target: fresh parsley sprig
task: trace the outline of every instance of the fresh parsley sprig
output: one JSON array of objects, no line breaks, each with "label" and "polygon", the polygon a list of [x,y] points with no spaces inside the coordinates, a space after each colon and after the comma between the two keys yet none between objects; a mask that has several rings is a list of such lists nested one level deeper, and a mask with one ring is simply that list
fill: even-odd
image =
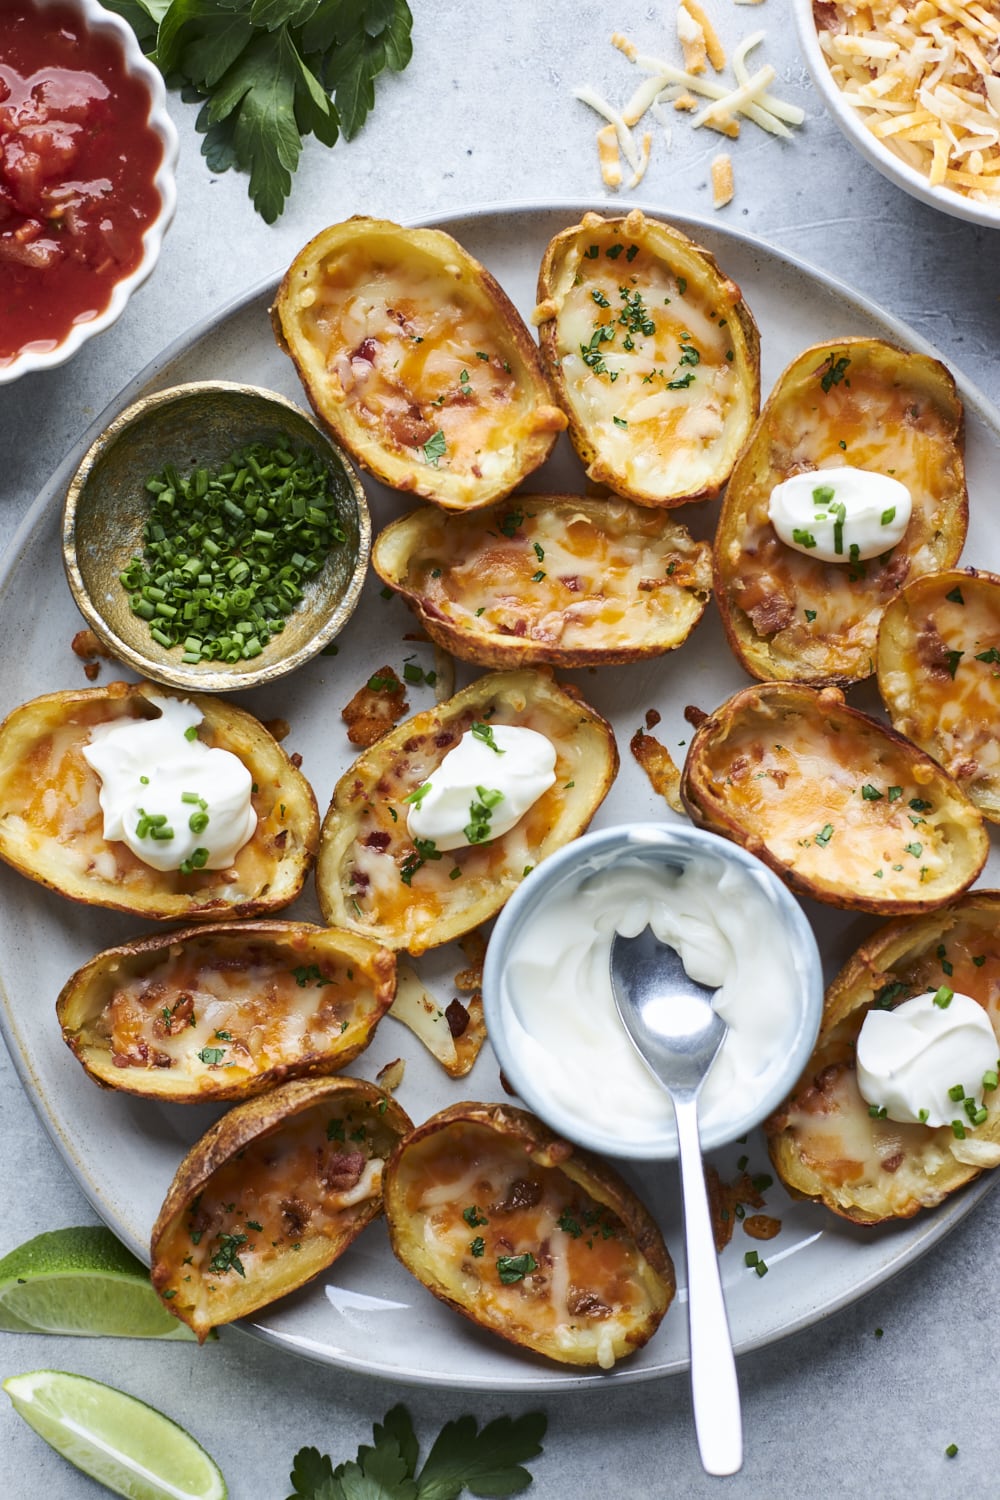
[{"label": "fresh parsley sprig", "polygon": [[214,172],[235,167],[250,174],[249,192],[256,209],[269,224],[283,211],[305,137],[311,133],[327,146],[356,137],[375,101],[374,80],[386,69],[400,73],[410,61],[412,16],[406,0],[105,0],[106,5],[128,21],[151,59],[187,102],[201,102],[196,129],[205,136],[201,151]]},{"label": "fresh parsley sprig", "polygon": [[419,1447],[409,1412],[400,1404],[373,1426],[374,1446],[360,1445],[356,1459],[334,1467],[330,1458],[313,1447],[305,1447],[296,1454],[290,1478],[295,1491],[287,1500],[454,1500],[466,1490],[479,1497],[501,1497],[522,1493],[533,1481],[523,1462],[541,1455],[547,1420],[542,1413],[530,1413],[520,1418],[500,1417],[478,1430],[476,1420],[470,1414],[445,1424],[418,1473]]}]

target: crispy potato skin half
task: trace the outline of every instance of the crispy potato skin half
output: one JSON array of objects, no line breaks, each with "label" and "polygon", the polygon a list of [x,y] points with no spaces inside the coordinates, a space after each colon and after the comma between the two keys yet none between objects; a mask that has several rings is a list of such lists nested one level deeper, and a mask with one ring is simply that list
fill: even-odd
[{"label": "crispy potato skin half", "polygon": [[877,657],[878,688],[895,728],[932,756],[953,776],[986,818],[1000,823],[1000,742],[997,735],[1000,713],[1000,575],[970,568],[923,576],[908,584],[886,609],[879,631]]},{"label": "crispy potato skin half", "polygon": [[347,1067],[368,1045],[395,992],[395,955],[357,935],[295,922],[252,922],[198,927],[147,937],[103,951],[77,971],[64,986],[55,1006],[66,1043],[96,1083],[123,1091],[178,1104],[251,1098],[291,1078],[327,1075]]},{"label": "crispy potato skin half", "polygon": [[382,1179],[385,1162],[399,1140],[413,1125],[398,1103],[369,1082],[343,1077],[293,1081],[232,1108],[192,1147],[180,1164],[151,1234],[152,1283],[167,1307],[203,1340],[212,1328],[250,1314],[300,1286],[331,1264],[382,1209]]},{"label": "crispy potato skin half", "polygon": [[759,331],[737,285],[724,275],[710,254],[676,230],[633,209],[625,218],[604,218],[592,212],[549,242],[540,268],[536,317],[542,351],[560,402],[568,416],[571,439],[591,479],[644,506],[667,507],[716,496],[727,480],[760,406]]},{"label": "crispy potato skin half", "polygon": [[554,401],[535,343],[511,302],[488,271],[444,231],[404,228],[389,221],[358,217],[321,231],[296,257],[280,285],[271,314],[278,343],[292,359],[317,416],[359,463],[388,485],[428,499],[450,510],[476,509],[503,497],[547,458],[566,421]]},{"label": "crispy potato skin half", "polygon": [[[907,579],[954,565],[964,543],[969,518],[964,463],[964,413],[951,376],[942,363],[877,340],[850,338],[807,348],[780,376],[733,471],[721,510],[714,548],[715,592],[730,646],[747,671],[757,679],[843,684],[866,678],[874,671],[876,635],[884,609]],[[845,466],[891,474],[909,487],[914,508],[904,539],[886,554],[857,563],[826,563],[783,544],[768,519],[768,503],[774,485],[799,472]]]},{"label": "crispy potato skin half", "polygon": [[701,617],[711,591],[710,548],[694,540],[683,526],[625,501],[520,495],[506,505],[465,517],[448,517],[426,506],[385,527],[375,544],[372,563],[383,580],[402,594],[433,640],[462,659],[493,667],[528,666],[543,663],[566,668],[626,662],[665,653],[683,643]]},{"label": "crispy potato skin half", "polygon": [[1000,1103],[995,1092],[984,1095],[989,1118],[958,1141],[949,1126],[935,1129],[872,1118],[856,1084],[856,1040],[866,1013],[875,1006],[892,1006],[944,983],[982,1003],[1000,1040],[1000,945],[1000,891],[976,891],[939,910],[914,919],[895,921],[878,930],[849,960],[827,991],[824,1018],[814,1054],[790,1098],[764,1125],[775,1169],[794,1196],[814,1199],[851,1221],[864,1225],[913,1216],[922,1208],[932,1207],[987,1168],[1000,1164]]},{"label": "crispy potato skin half", "polygon": [[771,866],[794,891],[832,905],[889,915],[919,912],[952,900],[976,880],[990,848],[980,814],[959,787],[933,760],[880,722],[846,705],[839,689],[773,683],[740,691],[704,720],[693,736],[682,776],[681,795],[694,822],[739,842]]},{"label": "crispy potato skin half", "polygon": [[[386,1171],[385,1208],[392,1248],[404,1265],[437,1297],[468,1318],[513,1343],[567,1364],[609,1366],[648,1342],[675,1295],[673,1266],[657,1225],[633,1192],[606,1163],[556,1137],[535,1117],[511,1106],[464,1102],[433,1116],[399,1144]],[[500,1279],[504,1260],[528,1255],[536,1263],[524,1276],[506,1283]]]},{"label": "crispy potato skin half", "polygon": [[[158,920],[206,921],[263,915],[281,909],[298,896],[315,852],[318,836],[318,811],[311,787],[263,725],[242,709],[214,696],[178,693],[155,684],[116,682],[97,688],[47,694],[15,709],[0,726],[0,857],[32,879],[74,900]],[[100,779],[81,756],[92,727],[118,718],[155,718],[154,697],[180,697],[196,705],[205,718],[198,735],[205,743],[232,751],[246,764],[258,788],[252,799],[259,823],[229,870],[204,870],[186,874],[156,871],[139,860],[123,842],[105,842],[98,798]]]},{"label": "crispy potato skin half", "polygon": [[[316,874],[318,897],[325,921],[416,954],[459,936],[494,916],[523,878],[524,872],[584,830],[609,789],[620,763],[613,733],[606,721],[569,689],[554,682],[546,672],[527,670],[485,675],[442,704],[403,722],[364,752],[338,781],[322,827]],[[546,735],[556,748],[556,781],[509,832],[487,843],[459,849],[421,864],[407,828],[408,796],[427,779],[475,721],[530,727]]]}]

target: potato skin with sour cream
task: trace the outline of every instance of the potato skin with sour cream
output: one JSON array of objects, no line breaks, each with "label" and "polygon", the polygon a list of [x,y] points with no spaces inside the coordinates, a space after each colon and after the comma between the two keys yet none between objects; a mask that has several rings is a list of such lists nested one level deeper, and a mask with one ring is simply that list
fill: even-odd
[{"label": "potato skin with sour cream", "polygon": [[396,1101],[368,1081],[342,1076],[316,1080],[297,1080],[235,1106],[209,1129],[181,1161],[151,1234],[152,1283],[165,1305],[203,1340],[212,1328],[245,1316],[296,1289],[333,1263],[382,1209],[383,1166],[399,1139],[412,1129],[412,1122]]},{"label": "potato skin with sour cream", "polygon": [[[583,831],[607,793],[619,767],[612,727],[568,687],[556,683],[546,671],[523,670],[485,675],[442,704],[406,720],[363,752],[337,783],[322,828],[316,871],[317,892],[325,921],[416,954],[459,936],[494,916],[530,868]],[[407,797],[423,784],[473,723],[520,725],[544,733],[556,748],[556,780],[510,831],[498,838],[422,860],[407,829]]]},{"label": "potato skin with sour cream", "polygon": [[608,1367],[648,1342],[676,1293],[673,1265],[657,1225],[635,1194],[608,1164],[558,1138],[533,1115],[510,1106],[464,1102],[433,1116],[400,1143],[388,1164],[385,1185],[385,1209],[392,1248],[399,1259],[436,1297],[483,1328],[563,1364]]},{"label": "potato skin with sour cream", "polygon": [[[206,921],[263,915],[288,905],[300,891],[316,848],[319,819],[312,788],[263,726],[247,712],[214,696],[178,693],[154,684],[117,682],[103,687],[46,694],[15,709],[0,726],[0,857],[29,877],[71,899],[156,920]],[[137,858],[124,843],[104,841],[98,778],[81,755],[93,726],[121,718],[155,718],[151,696],[188,698],[204,715],[199,737],[236,754],[250,771],[257,789],[252,800],[259,822],[228,871],[157,872]]]},{"label": "potato skin with sour cream", "polygon": [[549,242],[540,267],[535,315],[543,355],[569,422],[570,436],[590,479],[643,506],[667,507],[716,496],[725,483],[759,409],[760,382],[759,333],[738,286],[725,276],[709,253],[675,229],[633,210],[627,217],[605,219],[593,212]]},{"label": "potato skin with sour cream", "polygon": [[855,1069],[856,1040],[865,1015],[874,1005],[892,1008],[910,996],[945,985],[978,1001],[987,1013],[1000,1042],[1000,950],[996,937],[1000,923],[1000,891],[976,891],[933,913],[884,925],[856,951],[827,990],[824,1018],[814,1053],[792,1095],[764,1126],[776,1170],[793,1196],[814,1199],[852,1222],[869,1225],[912,1216],[921,1209],[935,1206],[986,1168],[1000,1165],[1000,1100],[996,1091],[984,1095],[988,1119],[958,1140],[949,1125],[935,1129],[872,1117],[857,1087]]},{"label": "potato skin with sour cream", "polygon": [[503,497],[546,459],[567,421],[555,403],[535,345],[517,311],[489,272],[444,231],[404,228],[389,221],[357,217],[322,231],[297,255],[281,283],[271,313],[278,344],[292,358],[314,411],[351,455],[378,479],[452,510],[476,509]]},{"label": "potato skin with sour cream", "polygon": [[547,664],[566,668],[627,662],[664,653],[682,644],[701,617],[711,591],[710,547],[694,540],[683,526],[623,500],[520,494],[503,506],[464,517],[446,517],[426,506],[386,526],[376,541],[371,562],[384,581],[402,594],[433,640],[462,659],[493,667]]},{"label": "potato skin with sour cream", "polygon": [[920,912],[954,899],[977,878],[990,846],[980,814],[955,782],[928,756],[880,722],[846,705],[838,689],[772,682],[739,691],[702,722],[692,738],[682,776],[681,795],[694,822],[741,843],[776,871],[795,892],[835,906],[888,915]]},{"label": "potato skin with sour cream", "polygon": [[248,1098],[295,1077],[328,1075],[347,1067],[366,1048],[395,993],[396,963],[393,953],[354,934],[294,922],[252,922],[198,927],[147,937],[103,951],[69,978],[55,1005],[65,1041],[91,1078],[101,1086],[179,1104]]},{"label": "potato skin with sour cream", "polygon": [[[757,679],[847,685],[873,674],[878,625],[886,606],[908,579],[953,566],[962,550],[969,520],[964,464],[964,411],[950,374],[941,362],[873,339],[849,338],[807,348],[779,376],[732,474],[721,509],[713,551],[715,594],[729,643],[741,664]],[[818,486],[842,465],[885,473],[907,485],[914,507],[902,541],[869,561],[828,563],[786,545],[777,535],[767,513],[772,488],[796,473],[815,471]]]},{"label": "potato skin with sour cream", "polygon": [[997,736],[1000,704],[1000,575],[970,568],[926,575],[909,583],[889,605],[882,620],[878,636],[877,673],[879,690],[895,728],[935,758],[955,779],[987,819],[1000,823],[1000,743]]}]

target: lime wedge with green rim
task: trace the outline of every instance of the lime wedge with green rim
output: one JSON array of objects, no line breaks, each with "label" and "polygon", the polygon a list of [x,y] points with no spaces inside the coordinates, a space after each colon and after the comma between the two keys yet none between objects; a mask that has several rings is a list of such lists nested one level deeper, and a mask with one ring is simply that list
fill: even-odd
[{"label": "lime wedge with green rim", "polygon": [[136,1500],[226,1500],[227,1488],[222,1473],[206,1451],[181,1427],[153,1407],[110,1386],[79,1375],[51,1370],[41,1370],[9,1377],[2,1383],[15,1408],[31,1427],[63,1457],[113,1492]]},{"label": "lime wedge with green rim", "polygon": [[70,1228],[39,1234],[0,1259],[0,1331],[174,1339],[194,1339],[194,1333],[166,1309],[150,1283],[148,1270],[104,1226]]}]

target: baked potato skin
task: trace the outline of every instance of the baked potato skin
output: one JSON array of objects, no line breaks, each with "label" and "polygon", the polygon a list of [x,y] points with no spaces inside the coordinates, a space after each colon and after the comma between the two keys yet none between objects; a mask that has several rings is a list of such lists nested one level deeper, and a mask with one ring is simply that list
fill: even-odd
[{"label": "baked potato skin", "polygon": [[460,658],[496,668],[547,664],[563,668],[617,664],[662,654],[682,644],[701,617],[712,589],[709,545],[694,541],[682,525],[625,501],[520,494],[505,505],[463,517],[448,517],[426,506],[386,526],[376,541],[371,562],[385,582],[402,594],[432,640]]},{"label": "baked potato skin", "polygon": [[[746,670],[757,679],[847,685],[873,674],[878,623],[888,603],[908,579],[954,565],[962,549],[969,520],[964,465],[964,412],[951,375],[940,362],[877,340],[849,338],[805,349],[780,376],[733,471],[721,510],[713,552],[715,593],[730,646]],[[827,563],[784,545],[771,526],[767,508],[773,486],[796,473],[845,465],[892,474],[910,488],[914,509],[904,539],[882,556],[857,563]]]},{"label": "baked potato skin", "polygon": [[954,781],[932,760],[896,732],[845,704],[839,689],[773,682],[739,691],[699,725],[691,741],[681,780],[681,797],[694,822],[744,845],[779,874],[794,891],[835,906],[889,915],[920,912],[954,899],[978,877],[990,848],[980,814]]},{"label": "baked potato skin", "polygon": [[[649,1341],[675,1294],[673,1265],[656,1223],[628,1186],[606,1163],[564,1142],[528,1112],[505,1105],[462,1102],[432,1117],[399,1144],[386,1170],[385,1207],[391,1245],[398,1258],[435,1296],[468,1318],[513,1343],[566,1364],[608,1366]],[[501,1282],[499,1259],[528,1254],[537,1265],[507,1285]],[[552,1266],[561,1257],[566,1273],[565,1305],[560,1308]],[[449,1178],[454,1179],[455,1197],[442,1198]],[[435,1190],[432,1204],[425,1203],[425,1190]]]},{"label": "baked potato skin", "polygon": [[739,289],[706,251],[672,227],[632,210],[626,217],[608,218],[592,213],[554,237],[545,251],[538,278],[538,305],[535,312],[542,352],[559,400],[568,417],[571,439],[592,480],[643,506],[668,507],[716,496],[727,480],[760,406],[759,331]]},{"label": "baked potato skin", "polygon": [[245,1099],[293,1078],[322,1076],[345,1069],[366,1048],[394,997],[396,963],[393,953],[353,934],[296,922],[251,922],[202,926],[142,938],[99,953],[67,980],[55,1006],[65,1042],[92,1079],[101,1086],[178,1104]]},{"label": "baked potato skin", "polygon": [[278,345],[292,358],[314,412],[355,459],[384,483],[453,510],[481,508],[504,496],[546,459],[566,422],[553,397],[534,342],[514,306],[486,269],[443,230],[404,229],[391,222],[360,216],[322,231],[297,255],[281,283],[271,313]]},{"label": "baked potato skin", "polygon": [[[528,870],[584,830],[612,783],[620,763],[612,729],[600,715],[544,671],[525,670],[485,675],[440,705],[404,721],[362,753],[338,781],[322,827],[316,870],[317,891],[325,922],[372,938],[388,947],[416,954],[460,936],[495,915]],[[547,735],[556,748],[556,781],[509,832],[496,839],[421,862],[407,829],[407,797],[430,776],[447,752],[476,721],[527,726]]]},{"label": "baked potato skin", "polygon": [[867,1226],[910,1216],[936,1205],[987,1167],[1000,1164],[1000,1104],[994,1092],[984,1096],[989,1118],[959,1141],[948,1126],[936,1129],[872,1118],[855,1082],[856,1040],[867,1011],[876,1006],[892,1007],[910,997],[944,984],[981,1002],[1000,1040],[1000,950],[996,938],[1000,916],[1000,891],[976,891],[945,907],[913,919],[897,920],[879,929],[854,954],[828,988],[822,1025],[814,1054],[790,1098],[764,1125],[774,1167],[793,1196],[815,1200],[853,1222]]},{"label": "baked potato skin", "polygon": [[340,1076],[332,1078],[297,1080],[233,1107],[194,1145],[181,1162],[153,1228],[151,1241],[152,1283],[165,1305],[203,1340],[212,1328],[246,1316],[302,1285],[332,1263],[382,1210],[382,1171],[395,1143],[412,1128],[412,1122],[396,1101],[367,1081]]},{"label": "baked potato skin", "polygon": [[937,760],[951,774],[987,819],[1000,823],[1000,741],[995,730],[1000,718],[1000,575],[968,567],[925,575],[909,583],[887,607],[878,632],[877,671],[879,691],[895,728]]},{"label": "baked potato skin", "polygon": [[[0,857],[30,878],[73,900],[157,920],[205,921],[260,916],[283,908],[299,894],[314,855],[318,838],[318,811],[311,787],[263,725],[244,710],[213,696],[177,693],[155,684],[116,682],[103,687],[51,693],[15,708],[0,727]],[[256,831],[227,871],[156,872],[139,860],[124,843],[105,842],[98,796],[100,781],[80,754],[93,726],[113,719],[155,717],[151,697],[182,697],[196,705],[204,716],[200,739],[234,752],[249,769],[257,788],[252,799],[258,820]]]}]

